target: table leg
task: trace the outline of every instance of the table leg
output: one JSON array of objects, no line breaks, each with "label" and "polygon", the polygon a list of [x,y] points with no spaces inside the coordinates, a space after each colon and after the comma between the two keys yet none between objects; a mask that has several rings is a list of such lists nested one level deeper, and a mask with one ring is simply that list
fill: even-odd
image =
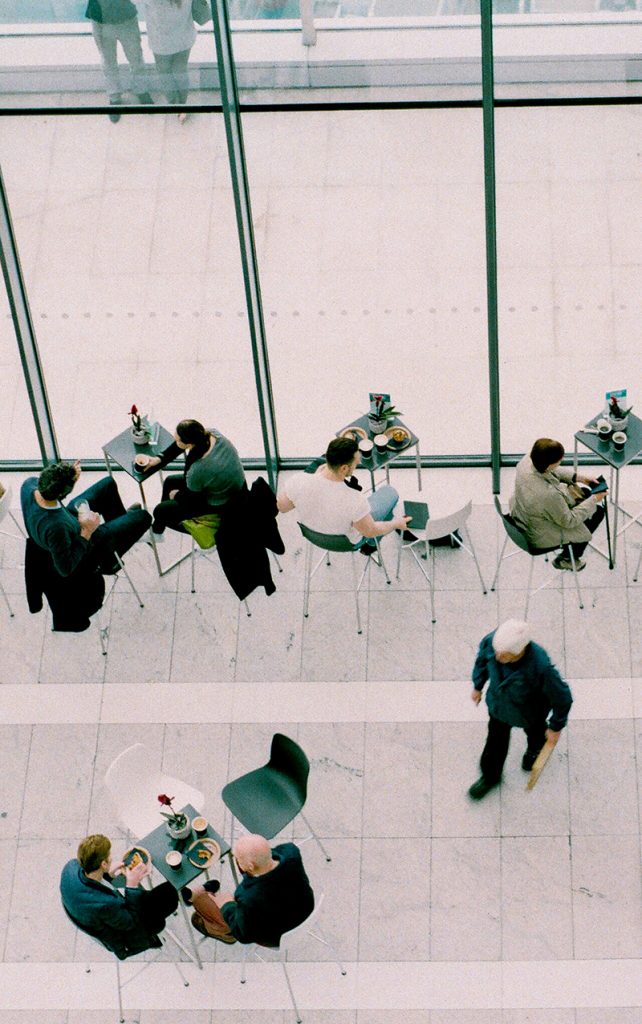
[{"label": "table leg", "polygon": [[612,564],[608,565],[610,569],[614,568],[616,564],[617,541],[618,535],[618,524],[619,502],[619,469],[615,469],[615,496],[614,511],[613,526],[612,549]]},{"label": "table leg", "polygon": [[113,478],[113,475],[111,467],[111,461],[107,452],[103,449],[106,466],[109,476]]},{"label": "table leg", "polygon": [[203,970],[202,965],[194,935],[194,930],[192,926],[187,913],[187,909],[179,892],[179,906],[186,926],[193,955],[193,962],[196,963],[200,970]]},{"label": "table leg", "polygon": [[233,855],[232,850],[230,850],[227,855],[229,862],[230,869],[236,886],[238,886],[239,882],[235,861]]},{"label": "table leg", "polygon": [[574,473],[578,473],[578,440],[576,436],[574,439],[574,446],[573,467]]},{"label": "table leg", "polygon": [[416,451],[416,460],[418,480],[418,490],[422,492],[422,482],[421,461],[419,443],[417,440]]}]

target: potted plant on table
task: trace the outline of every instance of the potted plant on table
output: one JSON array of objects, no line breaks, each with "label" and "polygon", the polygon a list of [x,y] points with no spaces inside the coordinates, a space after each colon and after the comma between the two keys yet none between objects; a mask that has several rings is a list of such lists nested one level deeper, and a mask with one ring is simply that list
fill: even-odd
[{"label": "potted plant on table", "polygon": [[169,809],[169,813],[162,811],[160,812],[167,822],[167,831],[171,838],[175,840],[183,839],[189,836],[191,832],[191,822],[188,816],[182,812],[176,812],[171,805],[174,798],[164,794],[158,794],[158,800],[161,805]]},{"label": "potted plant on table", "polygon": [[609,400],[608,417],[614,432],[621,431],[626,431],[629,415],[632,409],[632,405],[626,408],[620,405],[616,396],[612,395]]},{"label": "potted plant on table", "polygon": [[400,411],[395,409],[393,404],[386,405],[386,401],[382,395],[373,395],[371,407],[368,417],[368,424],[370,431],[373,435],[384,433],[387,428],[388,421],[396,417],[404,414]]},{"label": "potted plant on table", "polygon": [[131,433],[134,444],[141,445],[149,443],[152,433],[150,423],[147,415],[141,415],[136,405],[134,403],[129,412],[130,417],[132,422]]}]

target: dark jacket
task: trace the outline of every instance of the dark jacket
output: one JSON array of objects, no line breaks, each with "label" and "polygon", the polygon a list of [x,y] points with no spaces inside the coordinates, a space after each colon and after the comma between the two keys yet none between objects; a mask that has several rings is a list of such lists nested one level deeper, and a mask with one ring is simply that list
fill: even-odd
[{"label": "dark jacket", "polygon": [[256,876],[245,875],[234,893],[235,902],[224,903],[221,911],[232,933],[240,942],[247,943],[255,942],[264,946],[278,946],[282,934],[302,923],[311,913],[314,908],[314,894],[303,865],[299,849],[292,842],[278,845],[272,849],[272,856],[279,861],[279,865],[264,875]]},{"label": "dark jacket", "polygon": [[90,624],[90,617],[101,608],[105,593],[105,586],[103,577],[96,567],[85,561],[70,576],[62,576],[56,571],[51,554],[38,546],[32,539],[28,538],[26,543],[25,562],[25,581],[28,606],[31,613],[39,613],[43,607],[43,595],[47,598],[52,614],[54,631],[67,631],[78,632],[86,630]]},{"label": "dark jacket", "polygon": [[27,533],[39,546],[50,553],[57,572],[63,576],[68,576],[78,568],[86,557],[89,549],[89,541],[82,537],[77,515],[64,506],[44,509],[39,506],[35,498],[38,481],[34,476],[25,480],[21,488],[21,506]]},{"label": "dark jacket", "polygon": [[123,896],[108,885],[96,882],[85,875],[76,858],[66,864],[61,874],[60,887],[62,904],[76,925],[96,938],[121,960],[150,948],[158,948],[161,944],[160,939],[144,927],[138,916],[138,909],[146,894],[139,888],[126,888]]},{"label": "dark jacket", "polygon": [[239,600],[243,600],[259,586],[263,586],[269,596],[276,590],[271,574],[267,549],[281,555],[285,550],[276,522],[277,510],[275,494],[263,478],[257,478],[250,491],[245,487],[231,498],[225,507],[217,535],[217,545],[223,571]]},{"label": "dark jacket", "polygon": [[486,700],[491,716],[512,726],[529,728],[540,725],[547,719],[549,712],[553,712],[548,725],[554,731],[559,731],[565,726],[573,699],[569,687],[562,679],[546,652],[537,644],[531,641],[519,661],[503,665],[496,660],[492,642],[494,631],[481,640],[472,675],[474,688],[481,692],[485,683],[489,681]]}]

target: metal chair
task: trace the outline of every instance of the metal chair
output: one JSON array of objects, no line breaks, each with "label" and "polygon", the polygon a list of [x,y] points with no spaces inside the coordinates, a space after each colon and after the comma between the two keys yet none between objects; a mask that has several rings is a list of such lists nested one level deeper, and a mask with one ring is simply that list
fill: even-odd
[{"label": "metal chair", "polygon": [[[113,604],[113,597],[116,584],[121,571],[123,572],[128,582],[130,587],[138,602],[140,607],[144,609],[144,604],[130,576],[120,555],[114,551],[115,558],[119,566],[119,571],[113,575],[112,582],[103,604],[104,609],[111,598]],[[100,642],[103,656],[107,656],[107,646],[109,638],[109,626],[102,625],[102,608],[98,613],[98,625]]]},{"label": "metal chair", "polygon": [[222,790],[221,797],[232,816],[231,839],[233,846],[234,838],[234,822],[236,818],[248,832],[258,834],[270,840],[300,814],[311,834],[305,839],[314,838],[326,860],[330,862],[331,858],[303,814],[302,809],[306,800],[310,762],[302,749],[294,740],[277,732],[272,739],[269,761],[263,766],[246,774],[227,784]]},{"label": "metal chair", "polygon": [[[315,906],[308,918],[299,925],[284,933],[277,948],[279,953],[290,997],[296,1018],[297,1024],[302,1024],[302,1018],[296,1002],[287,967],[288,951],[300,935],[308,934],[327,946],[332,952],[333,958],[338,965],[342,976],[346,976],[347,972],[343,964],[339,959],[333,946],[325,936],[317,923],[315,932],[310,927],[320,913],[324,900],[324,894],[322,893],[316,897]],[[241,976],[241,985],[246,983],[246,966],[249,956],[253,954],[264,963],[264,957],[258,953],[258,946],[254,943],[244,945]]]},{"label": "metal chair", "polygon": [[[10,517],[19,532],[19,536],[0,529],[0,534],[7,537],[18,540],[24,539],[25,535],[11,508],[12,492],[12,486],[8,485],[0,498],[0,523],[8,516]],[[14,617],[14,613],[5,590],[0,579],[0,592],[7,606],[10,617]]]},{"label": "metal chair", "polygon": [[139,839],[157,827],[162,821],[159,814],[158,793],[171,794],[178,809],[190,804],[202,811],[204,806],[204,795],[192,786],[151,767],[151,755],[143,743],[136,743],[122,751],[109,766],[105,774],[105,784],[118,818],[128,835]]},{"label": "metal chair", "polygon": [[[309,542],[306,550],[304,612],[305,619],[309,614],[309,601],[311,580],[321,564],[325,561],[326,565],[330,565],[330,552],[349,552],[351,556],[352,569],[357,621],[357,633],[362,635],[362,628],[358,595],[373,560],[378,567],[383,569],[387,584],[391,583],[381,552],[379,538],[373,538],[376,546],[376,558],[374,552],[366,557],[366,564],[357,583],[357,573],[354,557],[355,552],[359,550],[359,546],[354,544],[344,535],[324,534],[311,529],[298,521],[299,527],[303,536]],[[312,546],[322,549],[325,553],[312,570]]]},{"label": "metal chair", "polygon": [[[189,555],[191,563],[191,593],[196,593],[195,580],[195,566],[196,560],[199,556],[211,563],[211,558],[208,552],[213,549],[208,548],[206,549],[201,547],[192,535],[191,540],[191,549]],[[270,551],[270,553],[277,567],[279,573],[283,573],[283,569],[275,553]],[[243,599],[243,603],[248,617],[251,617],[251,611],[247,599]]]},{"label": "metal chair", "polygon": [[[158,938],[161,944],[152,958],[144,963],[130,978],[123,982],[121,978],[120,967],[120,959],[112,950],[108,950],[114,958],[116,970],[116,976],[119,1016],[119,1024],[124,1024],[125,1019],[122,1002],[122,989],[140,975],[150,964],[154,962],[161,953],[165,944],[165,940],[162,934],[158,934]],[[85,934],[104,949],[108,949],[98,936],[75,919],[63,904],[63,909],[68,919],[77,929]],[[169,928],[165,927],[165,933],[185,955],[190,956],[186,949]],[[177,961],[170,961],[177,971],[185,987],[189,987],[189,982],[183,974]],[[91,973],[91,964],[86,964],[85,973]]]},{"label": "metal chair", "polygon": [[[484,594],[488,593],[480,568],[467,523],[472,511],[472,500],[461,508],[446,516],[428,519],[425,528],[421,530],[412,528],[412,523],[408,524],[418,539],[405,543],[401,536],[398,552],[396,577],[399,579],[401,556],[402,550],[409,550],[422,573],[428,582],[430,587],[432,622],[436,622],[434,591],[434,584],[436,560],[436,547],[430,545],[430,541],[449,536],[456,544],[473,558]],[[423,563],[428,557],[430,551],[432,574],[429,576]],[[467,544],[456,535],[457,529],[465,535]],[[417,550],[423,543],[425,552],[420,556]]]},{"label": "metal chair", "polygon": [[[530,562],[524,618],[528,617],[528,610],[531,597],[554,582],[555,576],[548,580],[535,590],[531,592],[532,578],[535,558],[543,555],[547,562],[549,553],[560,550],[563,546],[562,542],[552,548],[542,549],[533,547],[528,540],[524,531],[517,524],[511,515],[503,512],[499,498],[495,495],[494,502],[497,512],[501,519],[506,535],[500,554],[495,576],[489,590],[494,591],[498,581],[502,560],[512,557],[519,551],[510,552],[507,556],[504,552],[509,539],[515,544],[517,548],[530,556]],[[575,584],[580,609],[584,608],[572,546],[568,546],[573,567],[572,572]]]},{"label": "metal chair", "polygon": [[642,563],[642,544],[641,546],[637,564],[635,572],[633,578],[633,582],[637,582],[639,577],[640,567]]}]

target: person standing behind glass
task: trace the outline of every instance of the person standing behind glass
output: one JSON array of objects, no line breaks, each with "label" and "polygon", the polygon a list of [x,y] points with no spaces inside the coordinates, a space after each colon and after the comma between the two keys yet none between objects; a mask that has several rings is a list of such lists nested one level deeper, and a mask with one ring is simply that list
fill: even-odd
[{"label": "person standing behind glass", "polygon": [[[117,44],[120,42],[132,72],[132,89],[141,104],[153,104],[153,99],[146,89],[145,82],[145,67],[142,52],[137,7],[129,0],[89,0],[85,14],[92,24],[92,33],[100,55],[110,104],[117,105],[122,104],[122,92],[118,64]],[[114,124],[120,120],[120,114],[114,111],[109,114],[110,119]]]},{"label": "person standing behind glass", "polygon": [[[158,69],[161,89],[165,93],[168,103],[184,105],[187,100],[189,84],[187,71],[190,53],[196,38],[196,30],[192,15],[192,0],[143,0],[148,42]],[[182,111],[179,115],[179,121],[183,124],[188,114]]]},{"label": "person standing behind glass", "polygon": [[186,533],[181,524],[183,520],[208,513],[222,514],[227,503],[231,497],[245,486],[245,475],[238,453],[231,441],[213,428],[207,429],[198,421],[186,418],[177,425],[173,443],[161,455],[152,458],[146,469],[166,465],[178,456],[182,450],[186,452],[185,469],[183,474],[166,477],[163,484],[162,501],[155,507],[152,530],[157,543],[167,527]]}]

